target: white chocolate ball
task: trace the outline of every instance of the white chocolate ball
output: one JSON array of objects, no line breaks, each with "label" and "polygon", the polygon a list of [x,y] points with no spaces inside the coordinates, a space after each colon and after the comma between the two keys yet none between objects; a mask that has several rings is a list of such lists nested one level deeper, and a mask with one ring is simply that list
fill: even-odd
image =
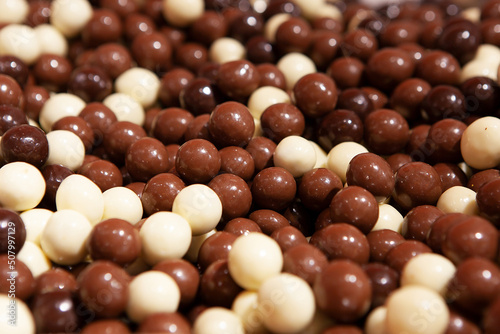
[{"label": "white chocolate ball", "polygon": [[199,251],[203,242],[207,239],[212,235],[216,233],[215,229],[212,230],[202,235],[194,236],[192,237],[190,245],[185,257],[187,260],[195,264],[198,260]]},{"label": "white chocolate ball", "polygon": [[225,333],[238,334],[244,334],[245,332],[240,318],[232,311],[222,307],[212,307],[203,311],[196,319],[193,325],[192,334],[221,334]]},{"label": "white chocolate ball", "polygon": [[408,285],[398,289],[391,294],[386,301],[387,313],[386,320],[387,334],[398,334],[402,333],[413,334],[440,334],[445,332],[449,322],[449,312],[448,307],[442,296],[433,290],[422,286],[412,285]]},{"label": "white chocolate ball", "polygon": [[117,218],[125,220],[134,225],[140,221],[143,215],[143,211],[142,202],[135,192],[128,188],[124,187],[114,187],[107,190],[103,193],[103,204],[104,202],[103,214],[101,220],[112,218]]},{"label": "white chocolate ball", "polygon": [[78,116],[81,111],[85,108],[86,104],[84,100],[73,94],[65,93],[52,94],[49,99],[43,105],[39,115],[40,126],[47,132],[51,131],[54,123],[67,116]]},{"label": "white chocolate ball", "polygon": [[0,333],[11,334],[35,334],[36,330],[35,321],[30,310],[24,301],[8,294],[0,294],[0,308],[3,312],[0,312]]},{"label": "white chocolate ball", "polygon": [[42,24],[35,27],[34,30],[37,38],[40,44],[42,54],[48,53],[57,55],[63,57],[67,56],[68,48],[68,42],[62,33],[51,25],[49,24]]},{"label": "white chocolate ball", "polygon": [[0,168],[0,204],[2,207],[16,211],[22,211],[31,209],[37,206],[42,199],[45,193],[46,183],[40,171],[32,165],[24,162],[12,162],[5,165]]},{"label": "white chocolate ball", "polygon": [[306,281],[299,277],[288,273],[282,273],[272,277],[263,282],[258,291],[258,295],[259,307],[266,310],[263,314],[263,320],[265,327],[274,333],[294,333],[303,330],[312,320],[315,313],[315,300],[313,292],[310,286]]},{"label": "white chocolate ball", "polygon": [[27,0],[4,0],[0,2],[0,24],[10,24],[14,23],[21,24],[26,18],[29,11],[29,5]]},{"label": "white chocolate ball", "polygon": [[91,18],[93,13],[93,10],[90,4],[87,0],[53,0],[50,9],[51,10],[50,23],[56,28],[65,36],[69,38],[74,37],[80,33]]},{"label": "white chocolate ball", "polygon": [[316,17],[317,17],[319,9],[323,6],[325,1],[323,0],[293,0],[293,2],[297,4],[301,9],[301,12],[303,16],[307,19],[312,19]]},{"label": "white chocolate ball", "polygon": [[386,323],[387,308],[384,306],[379,306],[371,311],[368,316],[365,322],[364,331],[367,334],[387,334],[386,326],[385,321]]},{"label": "white chocolate ball", "polygon": [[265,328],[263,322],[263,310],[259,309],[258,298],[258,294],[256,291],[252,291],[244,290],[236,296],[233,302],[231,309],[234,313],[238,315],[241,320],[243,324],[244,329],[246,334],[254,334],[261,333],[265,332]]},{"label": "white chocolate ball", "polygon": [[186,219],[190,226],[193,235],[201,235],[206,233],[215,228],[219,222],[222,216],[222,204],[217,194],[214,190],[207,186],[202,184],[192,184],[182,189],[175,198],[172,205],[172,212],[176,213]]},{"label": "white chocolate ball", "polygon": [[309,140],[299,136],[288,136],[280,141],[275,150],[273,159],[275,167],[281,167],[286,169],[295,177],[300,177],[310,170],[314,168],[317,159],[316,154],[316,150]]},{"label": "white chocolate ball", "polygon": [[315,73],[317,70],[314,62],[310,58],[303,54],[295,52],[287,54],[280,59],[277,64],[278,69],[284,73],[286,84],[287,89],[293,89],[297,81],[298,81],[304,76],[311,73]]},{"label": "white chocolate ball", "polygon": [[29,26],[21,24],[10,24],[0,29],[0,56],[9,55],[17,57],[28,65],[33,64],[38,59],[41,54],[41,48],[37,38],[37,36],[33,28]]},{"label": "white chocolate ball", "polygon": [[157,100],[160,87],[160,81],[157,75],[148,69],[138,67],[134,67],[127,70],[117,77],[114,84],[116,92],[127,94],[140,103],[143,108],[150,108]]},{"label": "white chocolate ball", "polygon": [[487,62],[477,59],[473,59],[464,65],[460,74],[460,81],[464,82],[469,79],[474,77],[481,76],[487,77],[495,81],[498,79],[498,74],[497,70],[498,66],[498,62],[491,63]]},{"label": "white chocolate ball", "polygon": [[347,182],[346,181],[346,173],[350,162],[357,154],[369,152],[363,145],[356,142],[342,142],[333,147],[328,153],[327,158],[326,167],[332,171],[340,177],[343,183]]},{"label": "white chocolate ball", "polygon": [[30,241],[34,243],[38,246],[40,246],[40,238],[48,220],[53,213],[51,210],[40,208],[34,208],[21,213],[20,216],[25,226],[26,232],[26,241]]},{"label": "white chocolate ball", "polygon": [[180,290],[175,280],[165,273],[151,270],[140,274],[134,278],[129,285],[129,297],[126,312],[129,318],[136,323],[142,322],[146,317],[152,314],[162,312],[176,312],[180,301]]},{"label": "white chocolate ball", "polygon": [[153,265],[165,259],[179,259],[183,257],[189,248],[191,241],[191,229],[188,222],[181,216],[175,213],[164,211],[159,211],[146,219],[140,230],[140,234],[142,245],[142,255],[147,264]]},{"label": "white chocolate ball", "polygon": [[70,169],[70,170],[75,171],[82,165],[85,157],[85,148],[81,139],[75,133],[65,130],[55,130],[47,133],[46,137],[49,145],[49,154],[45,165],[55,164],[59,164]]},{"label": "white chocolate ball", "polygon": [[286,13],[280,13],[274,15],[267,20],[264,27],[264,35],[267,40],[271,43],[275,43],[276,39],[276,32],[281,24],[285,22],[292,17],[290,14]]},{"label": "white chocolate ball", "polygon": [[203,0],[163,0],[162,5],[163,16],[168,23],[174,26],[179,27],[186,27],[192,24],[196,20],[204,14],[204,9],[205,5]]},{"label": "white chocolate ball", "polygon": [[262,113],[270,106],[279,103],[291,103],[289,95],[284,91],[276,87],[272,86],[263,86],[255,90],[250,96],[248,102],[248,108],[250,112],[254,118],[260,120]]},{"label": "white chocolate ball", "polygon": [[95,183],[85,176],[78,174],[72,174],[65,178],[61,183],[57,191],[55,200],[57,209],[58,210],[70,209],[78,212],[85,216],[92,225],[97,224],[102,219],[104,208],[104,202],[103,195],[99,187]]},{"label": "white chocolate ball", "polygon": [[118,121],[128,121],[135,124],[142,126],[145,120],[145,113],[144,109],[139,102],[138,102],[131,96],[127,94],[117,92],[109,95],[104,99],[102,103],[106,106],[111,109],[116,116]]},{"label": "white chocolate ball", "polygon": [[270,237],[264,234],[256,232],[252,232],[248,234],[240,236],[234,241],[228,255],[228,266],[229,272],[234,281],[240,286],[249,290],[257,290],[264,281],[280,273],[283,265],[283,256],[280,247],[276,241]]},{"label": "white chocolate ball", "polygon": [[43,273],[51,269],[52,268],[52,264],[49,259],[39,246],[34,243],[30,241],[26,240],[23,246],[17,255],[17,259],[23,262],[30,270],[34,278],[36,278]]},{"label": "white chocolate ball", "polygon": [[479,211],[476,200],[476,192],[469,188],[462,186],[453,186],[448,189],[441,194],[436,205],[438,209],[442,210],[445,213],[463,213],[469,215],[477,215]]},{"label": "white chocolate ball", "polygon": [[228,37],[224,37],[218,39],[212,43],[209,49],[209,56],[210,60],[216,63],[221,64],[232,61],[244,59],[246,54],[246,50],[243,44],[242,44],[237,40],[233,38]]},{"label": "white chocolate ball", "polygon": [[328,2],[324,2],[324,3],[319,6],[319,7],[313,15],[314,18],[331,18],[340,22],[343,22],[343,18],[342,13],[337,6],[334,5]]},{"label": "white chocolate ball", "polygon": [[424,286],[437,292],[444,296],[447,290],[448,283],[453,277],[456,271],[455,265],[448,259],[440,254],[430,253],[424,253],[416,256],[409,260],[402,270],[400,281],[401,286],[414,285]]},{"label": "white chocolate ball", "polygon": [[500,119],[492,116],[486,116],[478,119],[469,125],[462,134],[461,141],[461,152],[465,162],[473,168],[479,169],[481,170],[496,167],[500,164]]},{"label": "white chocolate ball", "polygon": [[371,231],[375,231],[385,229],[389,229],[401,234],[404,220],[404,218],[400,212],[390,204],[379,204],[379,213],[377,221]]},{"label": "white chocolate ball", "polygon": [[67,209],[54,212],[49,219],[43,232],[40,241],[43,252],[55,263],[63,265],[74,265],[84,260],[88,253],[86,247],[86,243],[92,229],[92,225],[84,215],[74,210]]}]

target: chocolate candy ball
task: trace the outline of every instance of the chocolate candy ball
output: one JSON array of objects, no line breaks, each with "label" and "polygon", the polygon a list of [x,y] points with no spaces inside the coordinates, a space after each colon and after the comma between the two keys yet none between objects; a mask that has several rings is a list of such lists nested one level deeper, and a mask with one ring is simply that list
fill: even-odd
[{"label": "chocolate candy ball", "polygon": [[370,255],[370,247],[367,238],[359,229],[352,225],[344,223],[333,223],[314,233],[309,242],[325,253],[329,260],[340,259],[348,259],[360,264],[363,264],[368,262]]},{"label": "chocolate candy ball", "polygon": [[281,210],[286,208],[290,204],[295,196],[296,190],[296,183],[291,173],[285,169],[280,167],[270,167],[262,170],[256,175],[252,183],[251,189],[254,202],[260,207],[275,210]]},{"label": "chocolate candy ball", "polygon": [[152,138],[146,137],[144,138],[140,138],[129,146],[125,158],[125,165],[130,176],[135,180],[145,182],[155,175],[168,171],[169,169],[168,153],[164,145],[159,140]]},{"label": "chocolate candy ball", "polygon": [[395,181],[393,172],[388,162],[376,154],[370,153],[361,153],[354,157],[350,162],[346,175],[348,184],[362,187],[370,192],[375,196],[385,198],[391,195],[394,189]]},{"label": "chocolate candy ball", "polygon": [[406,120],[400,114],[393,110],[387,109],[380,109],[370,113],[365,119],[364,124],[364,137],[367,145],[374,153],[387,155],[396,153],[402,150],[407,144],[410,138],[409,126]]},{"label": "chocolate candy ball", "polygon": [[313,288],[317,304],[320,309],[335,320],[345,322],[351,322],[361,318],[368,310],[371,302],[372,290],[370,279],[359,265],[349,260],[332,260],[318,275],[314,283]]},{"label": "chocolate candy ball", "polygon": [[208,123],[208,129],[212,137],[217,144],[222,147],[229,146],[238,146],[243,147],[247,145],[254,134],[255,126],[253,118],[246,106],[237,102],[225,102],[215,107],[210,116]]},{"label": "chocolate candy ball", "polygon": [[324,115],[335,108],[338,96],[336,84],[330,77],[325,74],[319,73],[312,73],[304,76],[297,81],[293,88],[293,92],[297,107],[308,117],[319,117]]},{"label": "chocolate candy ball", "polygon": [[330,213],[333,222],[343,222],[351,224],[358,228],[362,233],[369,233],[377,221],[379,212],[378,204],[374,196],[367,190],[358,186],[348,186],[337,193],[333,198],[330,204]]},{"label": "chocolate candy ball", "polygon": [[176,171],[181,177],[185,181],[189,183],[202,183],[210,181],[220,170],[221,162],[219,153],[216,147],[208,141],[203,139],[192,139],[181,145],[178,151],[175,164]]},{"label": "chocolate candy ball", "polygon": [[395,176],[396,179],[395,188],[393,195],[394,200],[402,207],[407,210],[419,205],[429,204],[431,205],[436,203],[442,191],[441,181],[439,175],[433,167],[423,162],[410,162],[398,169]]},{"label": "chocolate candy ball", "polygon": [[46,161],[48,157],[48,152],[49,148],[47,139],[44,132],[38,128],[30,125],[20,125],[9,129],[3,134],[1,144],[2,156],[5,162],[22,161],[29,163],[37,167],[41,167]]},{"label": "chocolate candy ball", "polygon": [[148,216],[159,211],[171,211],[172,209],[173,202],[177,194],[185,187],[185,183],[177,176],[171,173],[161,173],[152,177],[145,185],[141,193],[141,199],[144,210]]},{"label": "chocolate candy ball", "polygon": [[91,256],[95,260],[108,260],[120,265],[126,265],[135,261],[140,254],[141,248],[141,241],[139,235],[139,231],[131,224],[124,220],[113,218],[102,221],[93,227],[87,242],[87,247]]},{"label": "chocolate candy ball", "polygon": [[498,294],[500,287],[500,271],[496,264],[484,258],[478,257],[474,257],[465,260],[458,265],[454,276],[450,282],[448,288],[447,297],[452,303],[457,305],[461,308],[473,314],[478,314],[493,301]]},{"label": "chocolate candy ball", "polygon": [[144,334],[151,333],[161,332],[175,334],[191,334],[191,325],[185,317],[179,313],[174,312],[172,313],[156,313],[149,316],[142,321],[136,332]]},{"label": "chocolate candy ball", "polygon": [[201,277],[200,284],[200,290],[199,294],[203,301],[209,305],[216,306],[230,307],[234,299],[242,290],[242,289],[234,280],[231,276],[228,266],[228,259],[221,259],[210,264]]},{"label": "chocolate candy ball", "polygon": [[284,252],[283,259],[283,271],[296,275],[304,279],[312,286],[317,276],[324,268],[328,264],[328,260],[325,254],[318,248],[310,244],[304,243],[300,243],[290,248]]},{"label": "chocolate candy ball", "polygon": [[25,242],[26,238],[26,230],[25,225],[18,213],[7,209],[2,208],[0,211],[0,254],[17,254],[22,248]]},{"label": "chocolate candy ball", "polygon": [[85,268],[80,274],[77,279],[79,286],[79,297],[88,309],[94,312],[97,316],[104,317],[116,317],[124,311],[127,305],[128,297],[128,287],[130,280],[129,275],[121,268],[110,261],[95,261]]},{"label": "chocolate candy ball", "polygon": [[23,300],[28,300],[35,291],[35,280],[30,270],[25,263],[18,259],[17,260],[11,256],[10,257],[6,254],[0,255],[0,276],[1,280],[0,287],[0,292],[7,295],[14,295]]},{"label": "chocolate candy ball", "polygon": [[265,135],[278,144],[285,137],[294,135],[298,136],[302,135],[305,129],[305,119],[303,114],[296,106],[286,103],[276,103],[265,109],[260,118],[261,123],[261,127]]},{"label": "chocolate candy ball", "polygon": [[79,329],[82,320],[77,310],[78,303],[69,291],[53,291],[37,295],[36,295],[32,302],[31,310],[35,321],[36,327],[38,332],[73,332]]},{"label": "chocolate candy ball", "polygon": [[473,216],[455,224],[448,229],[442,245],[442,250],[444,255],[457,264],[469,257],[479,256],[492,260],[496,259],[498,255],[498,237],[496,228],[486,219],[477,216]]}]

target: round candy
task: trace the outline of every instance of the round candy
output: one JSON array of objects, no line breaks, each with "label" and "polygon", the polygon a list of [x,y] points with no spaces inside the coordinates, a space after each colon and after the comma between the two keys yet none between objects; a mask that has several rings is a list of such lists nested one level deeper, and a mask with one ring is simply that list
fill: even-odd
[{"label": "round candy", "polygon": [[47,256],[38,245],[30,241],[26,241],[23,246],[21,250],[17,255],[17,259],[25,263],[32,273],[34,278],[36,278],[46,271],[50,270],[52,266],[51,262]]},{"label": "round candy", "polygon": [[462,135],[460,146],[462,155],[464,160],[470,167],[482,170],[495,167],[500,164],[500,147],[498,143],[500,142],[500,119],[496,117],[488,116],[487,117],[483,117],[475,121],[466,128]]},{"label": "round candy", "polygon": [[245,333],[242,321],[235,313],[225,308],[219,307],[213,307],[205,310],[197,317],[193,325],[193,334],[219,334],[225,332],[235,334],[243,334]]},{"label": "round candy", "polygon": [[79,174],[74,174],[65,178],[60,184],[56,194],[56,205],[58,210],[70,209],[78,212],[84,215],[89,221],[93,225],[97,224],[102,218],[104,210],[104,200],[102,192],[96,184],[89,179]]},{"label": "round candy", "polygon": [[388,333],[405,333],[412,334],[423,333],[436,334],[445,332],[449,321],[449,311],[445,301],[437,292],[425,287],[413,285],[409,285],[399,289],[390,295],[386,303],[387,310],[386,323]]},{"label": "round candy", "polygon": [[44,196],[46,184],[44,179],[40,171],[32,165],[24,162],[12,162],[5,165],[0,168],[0,189],[3,189],[0,193],[0,202],[1,206],[7,209],[11,209],[17,211],[22,211],[34,208],[38,205]]},{"label": "round candy", "polygon": [[32,313],[26,304],[26,303],[19,299],[14,299],[5,294],[0,294],[0,306],[4,311],[0,318],[0,332],[4,333],[19,334],[35,334],[36,330],[36,325]]},{"label": "round candy", "polygon": [[277,167],[281,167],[286,169],[295,177],[299,177],[303,175],[314,167],[316,163],[316,153],[314,148],[308,140],[299,136],[288,136],[280,141],[275,150],[274,155],[274,165]]},{"label": "round candy", "polygon": [[[313,292],[308,283],[302,279],[294,275],[286,273],[282,273],[278,275],[270,278],[263,282],[258,291],[258,307],[264,309],[267,307],[271,311],[263,313],[263,322],[266,328],[275,333],[291,333],[303,330],[312,321],[315,311],[315,300]],[[275,298],[278,294],[280,298]]]},{"label": "round candy", "polygon": [[10,24],[0,29],[0,55],[9,55],[14,56],[20,59],[28,65],[32,64],[38,59],[41,54],[41,47],[34,29],[29,26],[21,24]]},{"label": "round candy", "polygon": [[143,108],[151,107],[156,101],[158,97],[160,86],[160,81],[156,74],[145,68],[136,67],[127,70],[119,75],[114,82],[116,92],[127,94],[140,103]]},{"label": "round candy", "polygon": [[206,185],[200,184],[193,184],[182,189],[175,198],[172,205],[172,212],[173,212],[181,216],[189,223],[193,235],[200,235],[206,233],[216,227],[220,220],[221,219],[223,210],[221,201],[216,192]]},{"label": "round candy", "polygon": [[112,110],[119,122],[120,121],[126,121],[142,126],[145,120],[145,112],[143,106],[136,100],[131,96],[124,93],[116,92],[109,95],[104,99],[102,103],[107,107]]},{"label": "round candy", "polygon": [[331,149],[328,154],[327,158],[326,167],[332,171],[339,176],[344,184],[346,181],[346,175],[349,165],[350,161],[357,155],[361,153],[366,153],[369,151],[363,146],[355,142],[347,141],[338,144]]},{"label": "round candy", "polygon": [[155,313],[164,312],[176,312],[180,301],[180,290],[174,279],[162,272],[158,271],[147,271],[134,277],[129,286],[129,297],[126,312],[129,318],[136,323],[140,323],[149,316]]},{"label": "round candy", "polygon": [[149,264],[154,265],[163,260],[168,259],[182,258],[187,252],[191,242],[192,232],[188,221],[178,214],[172,212],[162,211],[154,214],[147,218],[140,230],[140,234],[142,245],[142,253],[145,261]]},{"label": "round candy", "polygon": [[201,0],[162,0],[162,9],[163,15],[167,22],[174,26],[181,27],[185,27],[191,25],[195,21],[203,14],[204,10],[204,2]]},{"label": "round candy", "polygon": [[230,274],[237,284],[244,288],[252,290],[258,289],[261,284],[267,279],[280,273],[283,265],[283,256],[278,243],[271,238],[261,233],[253,232],[246,235],[239,236],[233,243],[228,258],[228,265]]},{"label": "round candy", "polygon": [[87,254],[85,244],[91,232],[92,226],[88,219],[82,214],[74,210],[67,209],[59,210],[51,215],[41,236],[40,243],[44,253],[54,262],[63,265],[73,265],[82,261]]},{"label": "round candy", "polygon": [[71,2],[64,0],[56,0],[51,3],[50,12],[50,23],[68,38],[73,37],[80,33],[83,29],[87,22],[91,19],[93,10],[90,3],[85,0],[76,0]]},{"label": "round candy", "polygon": [[81,139],[75,134],[67,130],[55,130],[50,132],[46,135],[49,146],[49,152],[46,165],[52,165],[56,164],[64,166],[73,171],[76,171],[80,166],[81,168],[85,155],[85,147]]},{"label": "round candy", "polygon": [[447,291],[448,284],[455,274],[456,269],[454,264],[447,258],[441,255],[433,253],[422,253],[411,259],[405,265],[401,274],[401,286],[414,285],[424,286],[437,292],[444,296]]},{"label": "round candy", "polygon": [[132,224],[137,224],[143,215],[143,209],[141,199],[131,190],[125,187],[114,187],[104,191],[103,196],[104,207],[101,220],[112,218],[117,218],[125,220]]}]

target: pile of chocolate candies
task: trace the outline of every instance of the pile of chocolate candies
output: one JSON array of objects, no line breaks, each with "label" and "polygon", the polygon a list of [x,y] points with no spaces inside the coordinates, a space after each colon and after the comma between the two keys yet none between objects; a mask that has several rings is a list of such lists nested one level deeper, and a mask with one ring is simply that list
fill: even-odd
[{"label": "pile of chocolate candies", "polygon": [[447,0],[385,3],[308,0],[5,0],[0,2],[0,293],[0,332],[13,334],[56,333],[330,334],[498,333],[500,329],[499,227],[500,223],[500,89],[498,84],[500,57],[500,0],[454,3]]}]

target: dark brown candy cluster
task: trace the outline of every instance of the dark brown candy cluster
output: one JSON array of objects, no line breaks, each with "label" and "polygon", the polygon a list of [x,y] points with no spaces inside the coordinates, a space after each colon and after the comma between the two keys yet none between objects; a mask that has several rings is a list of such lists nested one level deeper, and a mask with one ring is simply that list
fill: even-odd
[{"label": "dark brown candy cluster", "polygon": [[47,333],[118,334],[134,333],[253,334],[401,334],[492,334],[500,332],[500,143],[500,1],[425,1],[225,0],[20,0],[0,4],[0,281],[0,333],[26,334]]}]

